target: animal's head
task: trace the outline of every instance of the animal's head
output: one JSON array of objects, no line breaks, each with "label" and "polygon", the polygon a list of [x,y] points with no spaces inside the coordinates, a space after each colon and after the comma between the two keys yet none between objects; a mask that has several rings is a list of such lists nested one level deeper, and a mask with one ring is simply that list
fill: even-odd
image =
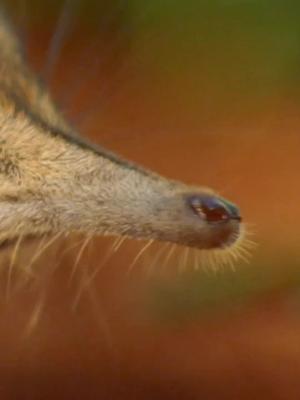
[{"label": "animal's head", "polygon": [[0,240],[12,239],[20,235],[39,235],[44,233],[77,231],[92,234],[102,234],[125,235],[137,238],[150,238],[178,243],[199,248],[217,248],[230,246],[239,237],[241,220],[238,208],[206,188],[190,187],[184,184],[167,179],[125,161],[101,149],[97,149],[53,126],[44,120],[42,115],[35,116],[14,104],[0,110]]},{"label": "animal's head", "polygon": [[9,240],[21,236],[31,236],[53,233],[83,232],[89,234],[101,234],[124,235],[136,238],[152,239],[173,242],[202,249],[223,248],[229,247],[240,237],[241,217],[238,208],[207,188],[191,187],[179,182],[169,180],[126,161],[106,151],[95,147],[72,135],[71,128],[64,122],[50,100],[46,91],[38,85],[34,77],[25,65],[21,57],[14,57],[16,51],[12,45],[11,51],[2,52],[2,74],[0,78],[0,241]]}]

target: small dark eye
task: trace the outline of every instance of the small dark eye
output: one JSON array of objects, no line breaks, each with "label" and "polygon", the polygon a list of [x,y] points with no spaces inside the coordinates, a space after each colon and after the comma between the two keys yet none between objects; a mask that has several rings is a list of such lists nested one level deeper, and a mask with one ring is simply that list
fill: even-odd
[{"label": "small dark eye", "polygon": [[204,216],[208,222],[219,222],[226,221],[232,219],[241,220],[238,208],[232,204],[228,202],[228,205],[225,200],[214,197],[204,196],[193,196],[188,199],[190,205],[196,214],[200,216]]}]

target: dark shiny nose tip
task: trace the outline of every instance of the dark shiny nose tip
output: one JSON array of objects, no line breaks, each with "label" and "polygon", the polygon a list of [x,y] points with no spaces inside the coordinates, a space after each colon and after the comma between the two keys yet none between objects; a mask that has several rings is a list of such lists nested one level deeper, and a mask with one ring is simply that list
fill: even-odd
[{"label": "dark shiny nose tip", "polygon": [[201,217],[205,218],[207,222],[215,223],[228,221],[229,220],[236,220],[241,221],[240,211],[235,205],[231,203],[226,200],[216,197],[208,196],[195,195],[187,198],[188,203],[194,212]]}]

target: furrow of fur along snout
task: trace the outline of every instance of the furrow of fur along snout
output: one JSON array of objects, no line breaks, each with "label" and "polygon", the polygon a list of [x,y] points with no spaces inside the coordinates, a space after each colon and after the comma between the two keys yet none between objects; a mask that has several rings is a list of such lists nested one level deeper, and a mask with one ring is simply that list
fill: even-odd
[{"label": "furrow of fur along snout", "polygon": [[238,239],[241,225],[241,218],[237,207],[216,195],[209,189],[193,187],[167,179],[124,160],[116,155],[88,143],[73,133],[72,129],[60,114],[53,103],[47,91],[39,82],[27,66],[19,51],[16,38],[4,19],[0,19],[0,240],[4,241],[22,236],[32,236],[53,233],[83,232],[89,234],[102,234],[123,235],[143,239],[152,239],[173,242],[202,249],[221,248],[230,246]]}]

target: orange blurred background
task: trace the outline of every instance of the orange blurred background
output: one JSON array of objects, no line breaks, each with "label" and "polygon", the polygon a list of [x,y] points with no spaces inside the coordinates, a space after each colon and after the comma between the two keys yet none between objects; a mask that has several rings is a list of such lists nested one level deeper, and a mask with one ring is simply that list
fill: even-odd
[{"label": "orange blurred background", "polygon": [[[80,247],[79,239],[74,237],[75,249],[66,240],[55,243],[35,261],[35,280],[23,280],[25,272],[14,271],[11,291],[1,301],[0,333],[2,398],[149,399],[300,399],[300,325],[299,220],[299,163],[300,149],[299,86],[300,12],[297,2],[214,1],[209,5],[201,1],[144,3],[133,1],[128,2],[88,1],[83,8],[73,1],[69,10],[60,2],[48,3],[17,1],[10,4],[14,18],[27,46],[30,62],[43,75],[49,65],[49,44],[56,28],[61,35],[61,45],[50,60],[51,68],[47,77],[52,93],[66,115],[82,133],[98,143],[162,174],[191,183],[212,187],[239,205],[258,245],[248,263],[238,262],[235,272],[226,268],[218,271],[194,270],[194,254],[190,252],[184,263],[184,249],[178,249],[165,268],[166,251],[157,243],[144,254],[128,274],[128,270],[143,244],[127,241],[115,253],[110,253],[111,239],[95,239],[84,250],[74,277],[70,279]],[[39,244],[32,244],[20,251],[19,262],[24,266]],[[7,293],[7,272],[3,267],[3,293]],[[94,279],[86,287],[82,283],[92,275]]]}]

